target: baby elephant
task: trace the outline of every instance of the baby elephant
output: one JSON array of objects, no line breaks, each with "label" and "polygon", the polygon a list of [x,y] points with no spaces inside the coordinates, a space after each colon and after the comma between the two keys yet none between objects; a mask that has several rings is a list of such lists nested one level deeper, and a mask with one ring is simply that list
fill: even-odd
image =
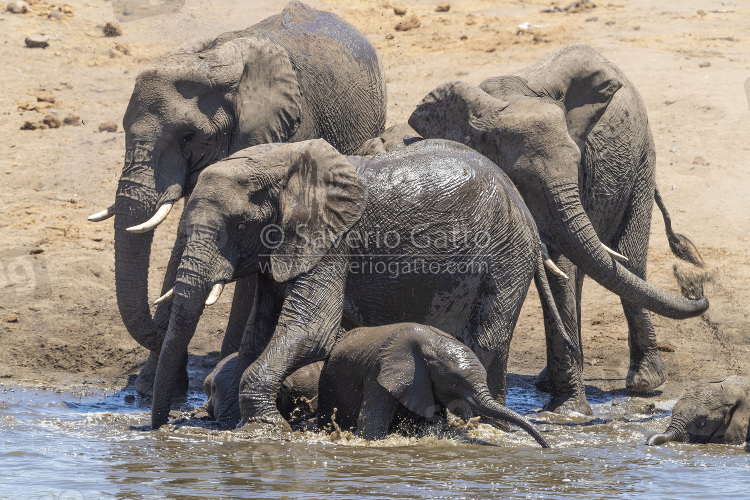
[{"label": "baby elephant", "polygon": [[674,407],[671,422],[664,433],[652,435],[647,441],[647,445],[657,445],[671,441],[698,443],[750,444],[748,429],[750,422],[750,377],[730,376],[718,382],[705,383],[692,387],[678,401]]},{"label": "baby elephant", "polygon": [[382,327],[358,328],[350,331],[335,346],[320,375],[318,414],[318,425],[322,427],[330,422],[335,410],[335,421],[343,428],[356,428],[358,435],[371,440],[385,437],[400,410],[406,410],[420,417],[431,419],[443,406],[465,419],[474,414],[507,421],[521,427],[533,436],[545,449],[550,445],[530,421],[499,403],[491,396],[487,383],[486,371],[474,353],[456,338],[435,328],[412,323],[402,323]]},{"label": "baby elephant", "polygon": [[[320,375],[324,362],[317,362],[298,369],[285,379],[276,399],[276,406],[283,417],[289,420],[298,408],[308,411],[314,411],[317,405],[318,385]],[[208,398],[204,406],[210,417],[215,418],[214,408],[220,407],[230,388],[238,354],[235,353],[222,359],[204,381],[204,390]]]}]

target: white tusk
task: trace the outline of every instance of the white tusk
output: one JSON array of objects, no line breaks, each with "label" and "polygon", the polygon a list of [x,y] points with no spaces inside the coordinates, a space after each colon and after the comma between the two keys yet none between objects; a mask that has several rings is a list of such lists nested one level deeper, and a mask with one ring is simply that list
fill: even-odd
[{"label": "white tusk", "polygon": [[224,287],[224,283],[216,283],[213,287],[208,297],[205,302],[205,306],[210,306],[214,304],[219,298],[222,292]]},{"label": "white tusk", "polygon": [[602,243],[602,246],[606,252],[610,254],[615,260],[622,262],[627,262],[628,258],[625,256],[611,249]]},{"label": "white tusk", "polygon": [[98,222],[103,221],[110,218],[115,215],[114,209],[114,205],[109,207],[88,217],[88,220],[92,222]]},{"label": "white tusk", "polygon": [[170,212],[173,204],[171,203],[164,203],[157,211],[151,219],[143,223],[126,229],[128,232],[135,233],[144,233],[155,229],[160,223],[164,221]]},{"label": "white tusk", "polygon": [[568,279],[568,276],[551,260],[553,259],[545,259],[544,262],[545,267],[551,271],[554,274],[562,278],[567,279]]},{"label": "white tusk", "polygon": [[174,288],[172,288],[162,296],[157,299],[154,303],[155,306],[158,305],[171,301],[174,297]]}]

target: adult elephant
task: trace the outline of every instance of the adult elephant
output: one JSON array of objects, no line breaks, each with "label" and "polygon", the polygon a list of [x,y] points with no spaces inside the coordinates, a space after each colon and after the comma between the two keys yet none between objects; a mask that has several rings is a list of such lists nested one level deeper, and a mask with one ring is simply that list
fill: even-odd
[{"label": "adult elephant", "polygon": [[177,273],[171,317],[159,360],[152,409],[152,424],[155,429],[167,421],[176,376],[206,302],[214,302],[226,282],[259,272],[252,327],[243,338],[231,386],[217,416],[226,423],[247,422],[285,426],[273,403],[283,380],[297,368],[327,358],[344,322],[347,328],[413,321],[445,330],[471,348],[487,370],[490,394],[504,405],[507,358],[511,335],[533,276],[554,311],[541,257],[541,244],[535,223],[508,177],[489,160],[464,145],[442,140],[422,141],[402,150],[370,157],[344,157],[321,139],[296,144],[255,146],[215,164],[202,173],[184,212],[190,236]]},{"label": "adult elephant", "polygon": [[[217,39],[193,42],[140,72],[124,118],[126,137],[125,163],[118,187],[115,205],[89,218],[96,221],[115,215],[115,254],[116,290],[119,312],[130,335],[152,352],[135,385],[138,392],[150,395],[159,352],[171,311],[168,304],[159,305],[152,320],[147,293],[150,251],[155,227],[166,218],[174,202],[190,193],[200,172],[211,163],[244,148],[261,143],[298,141],[322,137],[343,153],[352,154],[362,143],[383,131],[386,111],[385,77],[375,49],[358,30],[334,14],[311,9],[300,2],[290,2],[281,13],[242,31],[221,34]],[[236,351],[252,305],[250,294],[256,285],[252,277],[237,283],[239,292],[233,306],[221,355]],[[162,294],[172,288],[186,240],[185,228],[181,224],[164,280]],[[183,369],[182,384],[186,389],[187,375]]]},{"label": "adult elephant", "polygon": [[[644,103],[633,85],[618,68],[586,44],[574,44],[565,46],[514,75],[487,79],[478,88],[462,82],[444,84],[427,95],[410,117],[409,124],[424,137],[452,139],[468,145],[500,165],[517,186],[550,247],[553,260],[571,280],[550,275],[550,284],[566,328],[580,344],[580,311],[583,276],[588,275],[604,287],[620,296],[629,328],[630,366],[626,383],[628,390],[639,391],[651,390],[665,382],[667,371],[659,353],[649,310],[674,319],[699,315],[709,307],[702,294],[691,301],[656,289],[645,282],[648,244],[653,201],[657,202],[664,215],[670,246],[677,256],[699,265],[701,260],[690,241],[672,231],[670,220],[655,186],[655,150]],[[547,409],[560,412],[593,413],[585,397],[581,361],[564,347],[549,318],[549,309],[544,307],[547,347],[547,378],[552,394]]]},{"label": "adult elephant", "polygon": [[318,425],[322,428],[331,423],[332,419],[343,429],[356,429],[358,435],[370,440],[384,438],[393,424],[415,415],[420,419],[432,420],[446,408],[466,420],[473,414],[503,420],[517,425],[528,432],[543,448],[550,448],[549,443],[528,419],[500,404],[493,398],[487,385],[487,372],[472,351],[453,336],[432,327],[411,323],[402,323],[377,327],[354,329],[335,345],[320,374],[318,414]]},{"label": "adult elephant", "polygon": [[746,444],[746,449],[750,450],[750,378],[739,376],[729,376],[720,381],[700,384],[689,389],[675,404],[670,422],[665,432],[652,435],[647,440],[647,445],[657,445],[673,441],[681,442],[702,443]]}]

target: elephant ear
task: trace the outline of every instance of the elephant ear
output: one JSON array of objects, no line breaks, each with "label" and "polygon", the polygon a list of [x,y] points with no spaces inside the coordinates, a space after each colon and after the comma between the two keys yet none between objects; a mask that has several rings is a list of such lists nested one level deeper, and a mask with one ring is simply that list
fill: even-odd
[{"label": "elephant ear", "polygon": [[427,363],[418,340],[407,335],[400,329],[390,336],[380,351],[380,371],[377,378],[378,383],[396,398],[409,410],[425,418],[431,418],[435,411],[435,404],[432,384]]},{"label": "elephant ear", "polygon": [[747,392],[739,389],[734,390],[732,396],[735,400],[735,404],[732,408],[728,416],[728,424],[724,434],[726,443],[739,444],[745,442],[750,443],[750,403]]},{"label": "elephant ear", "polygon": [[419,104],[408,120],[409,125],[424,138],[439,138],[456,141],[472,147],[478,131],[481,136],[481,132],[476,129],[478,123],[487,121],[488,117],[502,111],[509,103],[491,96],[479,88],[463,82],[451,82],[438,87],[427,95]]},{"label": "elephant ear", "polygon": [[549,97],[563,104],[566,111],[566,118],[569,134],[582,151],[586,137],[605,111],[615,94],[623,85],[613,65],[591,47],[585,44],[570,44],[554,52],[522,74],[527,80],[529,88],[540,96]]},{"label": "elephant ear", "polygon": [[269,40],[257,38],[240,38],[222,44],[205,57],[205,61],[212,70],[218,86],[225,88],[237,121],[236,150],[258,144],[288,141],[294,134],[299,126],[301,112],[300,108],[301,96],[297,77],[287,52]]},{"label": "elephant ear", "polygon": [[279,197],[280,226],[283,237],[271,255],[272,275],[277,282],[285,282],[313,268],[334,244],[344,244],[339,240],[361,217],[366,205],[367,191],[351,163],[323,139],[299,143],[288,158],[289,166],[286,183],[282,188]]}]

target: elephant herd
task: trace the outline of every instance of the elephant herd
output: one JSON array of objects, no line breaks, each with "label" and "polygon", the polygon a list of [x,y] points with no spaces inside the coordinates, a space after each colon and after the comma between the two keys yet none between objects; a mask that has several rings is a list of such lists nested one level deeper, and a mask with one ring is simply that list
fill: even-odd
[{"label": "elephant herd", "polygon": [[[670,294],[646,282],[647,251],[653,201],[663,213],[670,247],[677,257],[702,267],[697,250],[687,238],[674,232],[655,183],[654,145],[643,100],[621,70],[585,44],[567,45],[513,75],[491,78],[477,86],[455,81],[436,88],[417,105],[406,126],[386,129],[386,79],[375,49],[360,32],[339,17],[293,1],[278,14],[244,30],[190,43],[140,72],[124,118],[127,151],[114,205],[90,217],[95,222],[114,216],[117,303],[126,329],[150,354],[136,381],[136,391],[152,398],[152,428],[166,424],[174,394],[187,390],[187,349],[204,308],[215,303],[227,283],[237,283],[218,365],[205,382],[208,414],[223,425],[285,428],[295,397],[316,402],[318,423],[351,427],[368,439],[383,437],[400,420],[431,421],[445,416],[446,410],[460,416],[479,415],[498,425],[517,424],[544,446],[549,443],[527,419],[505,407],[505,382],[511,337],[532,279],[542,300],[547,346],[547,366],[537,384],[550,392],[549,411],[591,414],[582,379],[581,295],[584,274],[620,296],[629,328],[630,364],[626,385],[632,391],[652,390],[667,380],[649,311],[676,319],[699,315],[709,307],[699,282],[688,298]],[[147,294],[150,252],[154,231],[182,196],[186,204],[154,314]],[[733,414],[746,418],[710,435],[736,438],[748,431],[748,392]],[[649,440],[653,443],[692,436],[686,425],[680,428]]]}]

